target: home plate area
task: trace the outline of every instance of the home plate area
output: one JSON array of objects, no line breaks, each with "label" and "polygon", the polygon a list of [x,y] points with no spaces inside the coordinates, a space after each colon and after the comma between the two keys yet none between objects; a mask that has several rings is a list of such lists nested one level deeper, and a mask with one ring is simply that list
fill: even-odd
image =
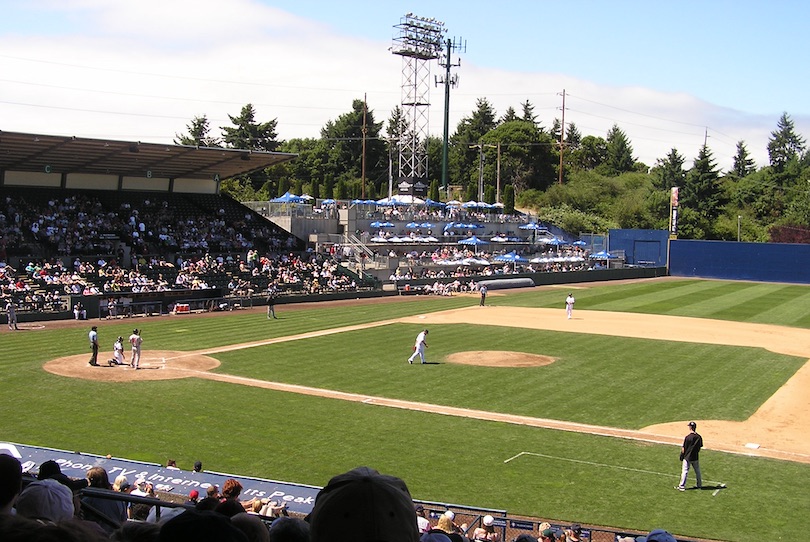
[{"label": "home plate area", "polygon": [[191,377],[197,372],[211,370],[221,365],[218,360],[199,353],[161,350],[143,350],[138,371],[129,366],[130,352],[126,352],[126,359],[127,365],[109,366],[107,357],[99,355],[98,366],[89,365],[89,354],[76,355],[58,358],[48,362],[43,366],[46,371],[62,376],[100,381],[112,381],[121,382],[137,380],[164,380]]}]

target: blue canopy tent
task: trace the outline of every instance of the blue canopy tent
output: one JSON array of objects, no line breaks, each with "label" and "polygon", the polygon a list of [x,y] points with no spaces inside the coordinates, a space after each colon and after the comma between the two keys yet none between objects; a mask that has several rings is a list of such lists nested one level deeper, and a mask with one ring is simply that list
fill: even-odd
[{"label": "blue canopy tent", "polygon": [[370,223],[370,227],[373,228],[390,228],[394,227],[394,223],[388,222],[375,221]]},{"label": "blue canopy tent", "polygon": [[288,191],[283,195],[269,201],[272,203],[303,203],[307,201],[306,199],[296,195],[292,194]]},{"label": "blue canopy tent", "polygon": [[481,239],[474,235],[472,237],[458,241],[458,245],[459,244],[475,246],[475,251],[477,254],[478,246],[488,243],[486,241]]},{"label": "blue canopy tent", "polygon": [[529,260],[523,256],[517,255],[515,251],[507,253],[497,256],[492,260],[500,262],[517,263],[528,263]]}]

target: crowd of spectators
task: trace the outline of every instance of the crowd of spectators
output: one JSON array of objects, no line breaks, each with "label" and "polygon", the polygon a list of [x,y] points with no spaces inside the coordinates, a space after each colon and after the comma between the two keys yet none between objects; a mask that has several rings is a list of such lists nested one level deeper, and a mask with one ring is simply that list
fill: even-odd
[{"label": "crowd of spectators", "polygon": [[121,203],[118,193],[79,191],[61,193],[54,191],[6,192],[0,200],[0,260],[5,260],[9,253],[18,253],[26,247],[35,252],[49,252],[59,255],[116,254],[120,241],[130,246],[134,254],[217,251],[226,252],[239,252],[258,247],[257,242],[271,249],[291,249],[295,244],[295,239],[267,222],[256,219],[253,213],[245,212],[240,216],[229,215],[224,206],[215,211],[207,210],[178,195],[160,194],[144,197],[134,194]]},{"label": "crowd of spectators", "polygon": [[[189,492],[188,499],[181,506],[171,507],[160,501],[147,480],[136,480],[132,486],[122,474],[111,484],[104,467],[91,467],[83,479],[73,479],[64,475],[55,461],[46,461],[39,468],[36,479],[25,484],[20,461],[10,455],[0,454],[0,538],[6,542],[82,541],[87,542],[118,541],[163,542],[336,542],[505,542],[493,516],[478,516],[472,524],[460,523],[452,510],[428,515],[423,505],[415,504],[404,480],[366,467],[359,467],[333,477],[317,494],[311,512],[304,518],[290,516],[282,504],[266,499],[241,500],[242,483],[233,478],[226,480],[221,491],[212,484],[202,499],[196,489]],[[557,526],[542,521],[535,531],[520,534],[514,542],[579,542],[587,538],[580,524]],[[675,537],[663,530],[657,529],[635,540],[646,542],[675,542]],[[635,538],[616,535],[617,539],[632,542]],[[135,498],[116,498],[118,492]]]},{"label": "crowd of spectators", "polygon": [[[576,247],[557,249],[547,249],[541,252],[523,256],[524,262],[497,261],[498,254],[486,251],[475,252],[471,249],[456,247],[440,247],[432,251],[412,252],[404,256],[405,265],[399,267],[389,276],[389,280],[398,282],[419,279],[435,279],[481,277],[496,277],[521,273],[558,272],[568,272],[594,269],[598,263],[588,259],[588,252]],[[535,262],[528,261],[530,257]]]}]

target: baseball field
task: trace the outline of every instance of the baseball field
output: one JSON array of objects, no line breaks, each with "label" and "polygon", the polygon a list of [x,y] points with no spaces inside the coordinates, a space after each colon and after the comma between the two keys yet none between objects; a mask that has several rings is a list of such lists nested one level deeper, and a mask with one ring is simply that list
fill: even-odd
[{"label": "baseball field", "polygon": [[[483,308],[475,296],[393,298],[277,306],[278,320],[268,320],[261,308],[231,312],[117,320],[26,323],[17,332],[0,331],[0,440],[162,463],[171,456],[184,469],[200,459],[207,469],[322,486],[335,474],[363,464],[403,478],[416,499],[508,510],[514,514],[640,530],[664,528],[678,535],[722,540],[801,539],[810,533],[810,364],[810,286],[665,278],[491,292]],[[110,357],[115,338],[141,328],[144,351],[140,371],[122,367],[90,367],[87,331],[98,324],[103,361]],[[689,420],[696,421],[706,447],[700,457],[706,491],[674,491],[680,471],[678,452]],[[429,328],[427,365],[407,364],[416,333]],[[574,317],[566,320],[563,301],[570,290],[576,298]]]}]

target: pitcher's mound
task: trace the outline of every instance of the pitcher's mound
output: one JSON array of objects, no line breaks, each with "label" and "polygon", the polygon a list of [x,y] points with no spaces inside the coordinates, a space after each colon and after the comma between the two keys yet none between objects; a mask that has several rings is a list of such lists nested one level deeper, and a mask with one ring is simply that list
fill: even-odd
[{"label": "pitcher's mound", "polygon": [[452,354],[447,357],[447,362],[452,363],[496,367],[531,367],[548,365],[556,361],[553,357],[541,355],[510,351],[466,351]]},{"label": "pitcher's mound", "polygon": [[[89,354],[69,356],[55,359],[45,363],[44,370],[62,376],[92,380],[122,382],[140,380],[161,380],[183,378],[194,376],[194,371],[206,371],[214,369],[221,364],[218,360],[204,355],[191,352],[143,350],[138,371],[128,365],[110,367],[107,361],[110,357],[108,353],[99,353],[98,360],[99,366],[89,366]],[[126,362],[130,361],[130,353],[126,350]]]}]

